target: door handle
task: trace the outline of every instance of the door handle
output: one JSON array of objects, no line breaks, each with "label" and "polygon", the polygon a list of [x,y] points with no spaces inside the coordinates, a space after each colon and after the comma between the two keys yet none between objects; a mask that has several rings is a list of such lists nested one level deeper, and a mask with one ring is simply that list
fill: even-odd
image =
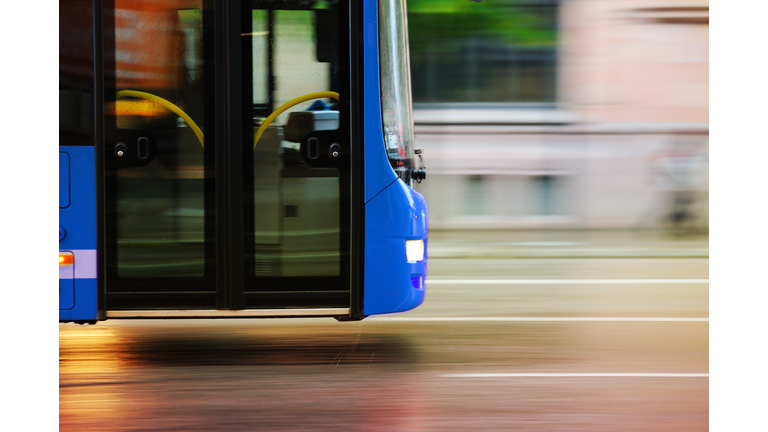
[{"label": "door handle", "polygon": [[323,130],[312,132],[303,138],[300,148],[300,152],[304,161],[313,167],[338,168],[345,166],[349,160],[349,151],[343,147],[339,139],[339,134],[337,130]]},{"label": "door handle", "polygon": [[142,160],[146,160],[149,155],[149,138],[145,137],[139,137],[137,140],[137,157]]}]

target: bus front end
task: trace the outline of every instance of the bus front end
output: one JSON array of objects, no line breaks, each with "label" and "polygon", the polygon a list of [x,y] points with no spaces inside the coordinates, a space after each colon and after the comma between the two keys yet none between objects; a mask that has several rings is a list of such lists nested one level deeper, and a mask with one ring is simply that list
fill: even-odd
[{"label": "bus front end", "polygon": [[427,205],[424,197],[412,188],[414,179],[422,180],[424,171],[415,161],[406,12],[405,0],[379,0],[377,9],[372,1],[365,2],[364,16],[365,133],[365,252],[363,316],[408,311],[420,305],[424,301],[427,263],[428,223]]}]

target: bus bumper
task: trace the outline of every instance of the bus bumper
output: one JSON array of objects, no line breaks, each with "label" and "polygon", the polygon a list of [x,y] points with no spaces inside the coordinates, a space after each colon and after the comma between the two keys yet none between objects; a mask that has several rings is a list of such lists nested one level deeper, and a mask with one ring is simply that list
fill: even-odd
[{"label": "bus bumper", "polygon": [[[368,202],[365,207],[365,255],[363,309],[364,316],[408,311],[420,305],[424,301],[427,264],[428,213],[426,201],[423,196],[398,179]],[[423,255],[420,259],[412,257],[410,262],[406,252],[406,242],[410,241],[423,241]]]}]

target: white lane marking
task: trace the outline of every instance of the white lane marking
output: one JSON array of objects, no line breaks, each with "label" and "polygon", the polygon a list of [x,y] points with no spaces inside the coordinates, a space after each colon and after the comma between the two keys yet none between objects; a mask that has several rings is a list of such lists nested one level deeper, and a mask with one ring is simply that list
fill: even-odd
[{"label": "white lane marking", "polygon": [[710,318],[698,317],[685,318],[671,317],[371,317],[367,320],[417,322],[421,321],[426,322],[450,321],[485,322],[501,322],[505,321],[516,322],[539,321],[583,322],[708,322]]},{"label": "white lane marking", "polygon": [[427,279],[426,284],[483,284],[487,285],[498,284],[708,284],[710,279]]},{"label": "white lane marking", "polygon": [[439,375],[440,377],[455,378],[488,378],[511,377],[575,377],[579,378],[584,377],[631,377],[654,378],[708,378],[710,373],[469,373],[465,374],[445,374]]},{"label": "white lane marking", "polygon": [[510,246],[571,246],[584,245],[587,243],[578,242],[556,241],[533,241],[529,242],[516,242],[498,243],[499,245]]}]

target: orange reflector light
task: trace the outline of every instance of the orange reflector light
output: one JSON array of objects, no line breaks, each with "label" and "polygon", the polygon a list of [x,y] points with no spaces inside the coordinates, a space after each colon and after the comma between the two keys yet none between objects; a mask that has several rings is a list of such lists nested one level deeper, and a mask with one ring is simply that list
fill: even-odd
[{"label": "orange reflector light", "polygon": [[59,265],[72,265],[74,262],[74,255],[71,253],[61,253],[60,251],[59,256]]}]

